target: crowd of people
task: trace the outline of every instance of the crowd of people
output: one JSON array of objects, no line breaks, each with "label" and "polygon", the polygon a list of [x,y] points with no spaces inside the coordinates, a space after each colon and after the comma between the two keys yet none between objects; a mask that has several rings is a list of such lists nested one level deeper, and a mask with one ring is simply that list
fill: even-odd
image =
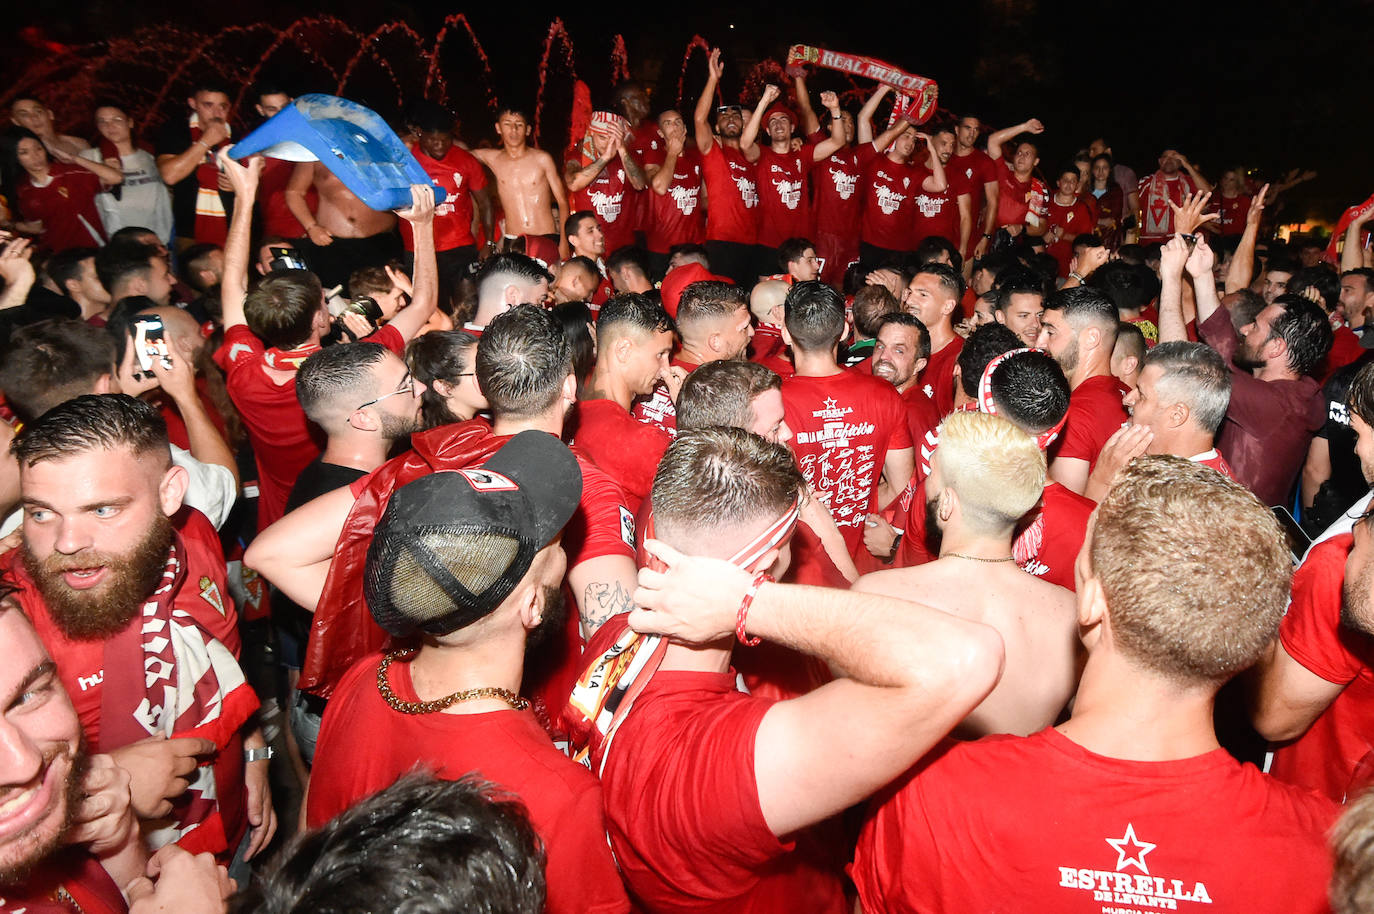
[{"label": "crowd of people", "polygon": [[1261,185],[1239,167],[1213,176],[1171,147],[1142,179],[1097,138],[1058,171],[1040,166],[1041,119],[995,128],[968,112],[918,125],[885,113],[892,90],[881,85],[852,113],[836,93],[767,84],[753,104],[717,104],[725,65],[716,49],[692,110],[657,106],[640,83],[624,82],[559,162],[530,143],[529,117],[506,106],[480,144],[465,145],[451,110],[417,97],[396,127],[427,176],[403,210],[374,212],[325,163],[230,157],[233,133],[293,104],[281,86],[256,85],[236,113],[223,86],[200,84],[151,142],[118,101],[93,100],[93,146],[36,97],[14,99],[0,149],[7,236],[1,249],[0,688],[0,910],[44,912],[405,911],[578,912],[1374,911],[1374,334],[1374,271],[1363,209],[1333,239],[1275,239],[1272,201],[1308,173]]}]

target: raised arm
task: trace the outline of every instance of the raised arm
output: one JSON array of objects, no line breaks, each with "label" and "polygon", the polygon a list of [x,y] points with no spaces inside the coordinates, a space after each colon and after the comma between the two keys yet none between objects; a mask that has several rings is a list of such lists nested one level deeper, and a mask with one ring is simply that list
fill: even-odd
[{"label": "raised arm", "polygon": [[432,186],[427,184],[411,184],[412,206],[396,213],[411,224],[415,243],[412,299],[410,305],[397,313],[390,323],[405,340],[411,340],[429,320],[438,305],[438,277],[433,226],[435,203]]},{"label": "raised arm", "polygon": [[[893,88],[887,84],[879,84],[871,96],[867,99],[856,117],[856,143],[861,144],[874,142],[872,119],[881,101]],[[885,149],[886,145],[878,148]]]},{"label": "raised arm", "polygon": [[592,183],[601,172],[617,155],[625,134],[624,129],[617,124],[614,133],[607,138],[605,150],[595,160],[580,168],[576,161],[565,162],[564,175],[567,192],[578,192]]},{"label": "raised arm", "polygon": [[230,158],[226,149],[219,153],[220,164],[236,195],[236,200],[224,251],[224,268],[221,289],[223,325],[225,329],[247,323],[244,314],[244,301],[247,291],[253,209],[263,160],[257,156],[250,158],[247,167]]},{"label": "raised arm", "polygon": [[1374,207],[1367,210],[1358,210],[1347,227],[1344,237],[1340,263],[1340,272],[1344,273],[1364,266],[1363,251],[1361,245],[1361,237],[1364,227],[1374,216]]},{"label": "raised arm", "polygon": [[1042,133],[1044,129],[1043,125],[1037,118],[1031,118],[1024,122],[995,132],[988,136],[987,149],[989,157],[995,160],[1003,159],[1003,144],[1022,133],[1028,132],[1034,134]]},{"label": "raised arm", "polygon": [[[747,633],[822,659],[838,678],[800,698],[773,704],[760,722],[754,745],[754,774],[763,815],[774,835],[783,836],[849,808],[892,780],[938,742],[992,690],[1000,675],[1004,646],[994,629],[917,604],[860,592],[767,583],[761,584],[744,621]],[[645,546],[669,566],[665,574],[642,569],[630,623],[637,630],[663,633],[690,643],[709,643],[734,635],[737,612],[754,575],[720,560],[685,556],[652,539]]]},{"label": "raised arm", "polygon": [[25,301],[36,280],[35,272],[30,259],[32,252],[32,240],[25,238],[13,238],[0,251],[0,279],[4,280],[4,288],[0,295],[0,311],[22,305]]},{"label": "raised arm", "polygon": [[932,193],[940,193],[946,190],[948,185],[945,169],[934,149],[932,139],[929,135],[918,131],[917,138],[923,142],[927,151],[927,160],[926,165],[932,173],[923,183],[923,190]]},{"label": "raised arm", "polygon": [[651,179],[651,187],[654,193],[661,195],[667,194],[673,179],[673,175],[678,159],[681,155],[686,142],[686,133],[685,126],[678,125],[676,122],[667,128],[665,135],[665,159],[655,171]]},{"label": "raised arm", "polygon": [[703,156],[709,151],[715,141],[709,119],[717,88],[724,68],[720,58],[720,48],[713,48],[708,55],[708,74],[706,83],[694,109],[693,116],[694,136],[699,151]]},{"label": "raised arm", "polygon": [[761,152],[756,142],[762,123],[763,114],[767,109],[780,95],[780,89],[771,83],[764,87],[763,92],[755,108],[743,129],[740,139],[740,148],[748,161],[755,162],[759,159]]},{"label": "raised arm", "polygon": [[55,144],[50,151],[53,158],[67,164],[74,164],[96,175],[104,186],[108,187],[122,184],[124,180],[122,169],[110,165],[102,161],[93,160],[81,155],[73,155]]},{"label": "raised arm", "polygon": [[813,161],[820,162],[845,146],[842,115],[837,94],[828,90],[821,95],[822,102],[831,115],[830,136],[816,145],[813,150]]},{"label": "raised arm", "polygon": [[645,171],[629,149],[626,141],[626,137],[622,135],[619,143],[617,152],[624,166],[626,178],[631,185],[637,190],[644,190],[648,185],[648,178]]},{"label": "raised arm", "polygon": [[1246,219],[1246,225],[1233,256],[1225,282],[1225,293],[1228,295],[1249,287],[1253,279],[1255,251],[1266,195],[1270,186],[1266,183],[1252,199]]},{"label": "raised arm", "polygon": [[191,143],[185,150],[177,154],[164,154],[157,156],[156,163],[163,182],[169,186],[176,184],[190,176],[204,160],[205,155],[217,145],[229,137],[225,122],[214,120],[204,127],[201,138]]},{"label": "raised arm", "polygon": [[1184,168],[1193,180],[1199,192],[1204,193],[1210,192],[1214,187],[1197,169],[1186,156],[1181,153],[1177,153],[1179,159]]},{"label": "raised arm", "polygon": [[258,572],[292,601],[311,612],[315,610],[324,587],[336,545],[355,500],[349,487],[342,487],[319,497],[292,511],[258,534],[245,552],[244,564]]},{"label": "raised arm", "polygon": [[1185,264],[1192,281],[1196,311],[1196,321],[1199,326],[1204,323],[1222,306],[1217,294],[1213,272],[1215,257],[1203,234],[1199,233],[1196,237],[1196,243]]},{"label": "raised arm", "polygon": [[805,136],[809,136],[817,132],[820,128],[819,119],[811,103],[805,75],[799,75],[794,78],[794,84],[798,114]]},{"label": "raised arm", "polygon": [[1182,276],[1189,253],[1187,244],[1180,235],[1175,235],[1161,247],[1160,271],[1161,290],[1159,298],[1159,342],[1187,341],[1186,323],[1182,308]]}]

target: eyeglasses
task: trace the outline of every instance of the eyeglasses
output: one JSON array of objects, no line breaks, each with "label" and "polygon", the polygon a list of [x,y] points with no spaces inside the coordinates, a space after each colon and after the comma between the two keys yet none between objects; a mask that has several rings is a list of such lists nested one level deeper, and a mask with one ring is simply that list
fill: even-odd
[{"label": "eyeglasses", "polygon": [[360,410],[376,404],[391,397],[402,394],[409,394],[414,397],[413,376],[408,372],[404,377],[401,384],[393,391],[360,405],[355,409]]}]

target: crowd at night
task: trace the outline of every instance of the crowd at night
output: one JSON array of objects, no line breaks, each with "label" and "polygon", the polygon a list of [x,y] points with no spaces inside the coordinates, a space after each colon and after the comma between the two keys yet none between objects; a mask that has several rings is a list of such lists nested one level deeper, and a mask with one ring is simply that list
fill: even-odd
[{"label": "crowd at night", "polygon": [[[636,70],[617,35],[607,90],[545,86],[561,20],[549,28],[535,101],[505,89],[464,16],[443,27],[465,26],[490,83],[441,78],[437,40],[423,85],[387,64],[397,100],[370,92],[312,92],[260,62],[216,76],[206,55],[155,90],[72,74],[71,49],[34,28],[20,37],[45,55],[0,103],[0,693],[0,912],[76,912],[701,912],[1210,911],[1374,913],[1374,332],[1374,197],[1313,216],[1321,157],[1279,166],[1272,149],[1221,165],[1222,138],[1169,126],[1085,132],[1057,107],[964,106],[973,93],[836,43],[743,62],[698,36],[676,62]],[[1323,191],[1350,195],[1355,177],[1322,171]]]}]

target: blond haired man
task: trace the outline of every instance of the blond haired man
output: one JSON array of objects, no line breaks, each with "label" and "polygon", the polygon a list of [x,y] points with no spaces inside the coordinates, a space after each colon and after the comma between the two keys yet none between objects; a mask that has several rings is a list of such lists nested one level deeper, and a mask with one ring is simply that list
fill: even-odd
[{"label": "blond haired man", "polygon": [[1018,521],[1039,502],[1046,478],[1046,458],[1031,437],[1003,417],[984,413],[954,412],[942,424],[927,483],[926,530],[940,535],[939,559],[929,564],[871,573],[861,577],[853,589],[901,598],[920,593],[922,602],[961,617],[989,625],[1001,633],[1006,651],[1004,672],[998,685],[955,731],[968,738],[994,733],[1030,734],[1054,723],[1076,688],[1077,621],[1072,592],[1023,571],[1012,558],[1012,539]]}]

